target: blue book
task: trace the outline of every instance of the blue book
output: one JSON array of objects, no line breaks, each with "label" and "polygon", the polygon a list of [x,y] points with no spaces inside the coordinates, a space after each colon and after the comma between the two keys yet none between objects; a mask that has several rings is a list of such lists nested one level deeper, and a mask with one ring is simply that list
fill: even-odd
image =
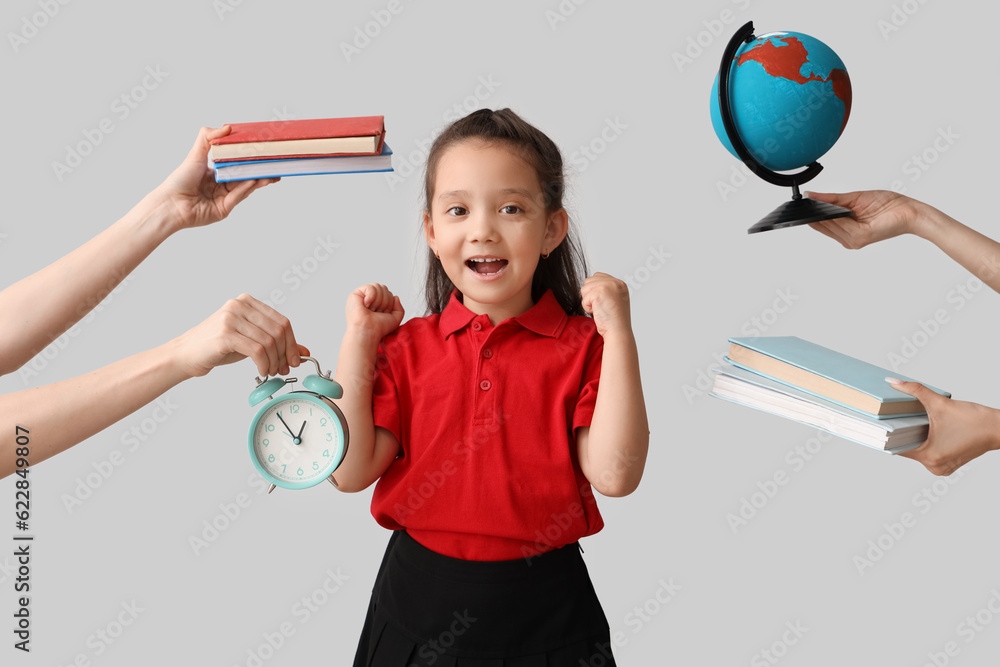
[{"label": "blue book", "polygon": [[927,415],[889,419],[876,419],[755,373],[728,364],[720,368],[712,369],[717,375],[711,392],[713,396],[818,428],[834,435],[890,453],[898,453],[918,447],[926,438],[930,429]]},{"label": "blue book", "polygon": [[384,141],[382,151],[377,155],[356,155],[310,158],[269,159],[222,163],[209,162],[209,166],[214,169],[216,183],[265,178],[305,175],[382,172],[392,171],[391,150]]},{"label": "blue book", "polygon": [[[780,337],[730,338],[730,351],[726,360],[737,366],[878,419],[923,415],[926,411],[916,398],[892,388],[885,380],[888,375],[906,381],[915,381],[910,378],[793,336]],[[952,396],[948,392],[926,385],[930,389],[947,397]]]}]

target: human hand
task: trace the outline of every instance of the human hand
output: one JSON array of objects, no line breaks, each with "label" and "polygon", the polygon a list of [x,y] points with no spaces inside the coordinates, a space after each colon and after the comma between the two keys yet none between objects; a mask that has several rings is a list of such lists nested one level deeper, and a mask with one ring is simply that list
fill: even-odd
[{"label": "human hand", "polygon": [[396,329],[402,321],[404,314],[404,310],[398,296],[393,295],[385,285],[375,283],[361,286],[354,290],[348,297],[346,308],[346,320],[348,327],[353,327],[371,335],[378,341]]},{"label": "human hand", "polygon": [[582,305],[585,312],[592,314],[598,333],[604,338],[608,332],[617,331],[631,333],[630,308],[628,288],[625,282],[605,273],[596,272],[593,276],[586,278],[581,289]]},{"label": "human hand", "polygon": [[916,382],[904,382],[887,378],[893,388],[916,397],[926,409],[930,423],[928,436],[925,442],[917,448],[899,455],[919,461],[934,475],[949,475],[966,463],[993,449],[1000,448],[1000,411],[977,404],[947,398]]},{"label": "human hand", "polygon": [[211,140],[229,134],[231,126],[225,125],[219,128],[202,127],[193,146],[180,166],[169,175],[153,194],[166,200],[175,212],[175,230],[206,225],[226,218],[238,204],[256,190],[281,179],[274,178],[216,183],[213,170],[208,167],[207,160]]},{"label": "human hand", "polygon": [[286,375],[291,367],[298,367],[302,356],[309,356],[309,349],[296,343],[289,320],[275,310],[245,293],[228,301],[209,318],[172,341],[177,361],[187,376],[196,377],[208,374],[214,367],[232,363],[248,357],[252,358],[261,376]]},{"label": "human hand", "polygon": [[844,217],[809,224],[812,228],[837,241],[847,249],[860,249],[867,245],[913,231],[914,226],[920,219],[919,202],[896,192],[880,190],[838,194],[807,192],[808,198],[852,209],[855,218]]}]

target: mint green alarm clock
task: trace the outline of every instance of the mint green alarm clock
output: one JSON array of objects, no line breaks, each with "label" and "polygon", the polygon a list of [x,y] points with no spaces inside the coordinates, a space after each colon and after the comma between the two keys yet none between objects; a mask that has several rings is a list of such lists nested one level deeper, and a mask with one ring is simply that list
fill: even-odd
[{"label": "mint green alarm clock", "polygon": [[302,489],[314,486],[325,480],[337,486],[333,473],[339,466],[347,453],[349,438],[348,426],[344,415],[331,399],[340,399],[343,393],[341,386],[331,378],[329,372],[323,373],[317,360],[311,357],[302,357],[303,361],[313,361],[319,374],[306,377],[303,381],[304,390],[293,391],[275,398],[273,394],[286,384],[297,382],[297,378],[255,378],[258,387],[250,393],[249,404],[254,406],[266,400],[253,419],[249,431],[248,441],[251,460],[260,474],[271,483],[269,493],[277,486],[289,489]]}]

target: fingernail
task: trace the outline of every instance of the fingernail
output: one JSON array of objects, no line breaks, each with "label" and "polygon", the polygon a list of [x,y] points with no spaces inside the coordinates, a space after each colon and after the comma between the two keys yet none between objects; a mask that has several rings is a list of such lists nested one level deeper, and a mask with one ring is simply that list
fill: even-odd
[{"label": "fingernail", "polygon": [[897,384],[901,384],[902,381],[896,378],[890,377],[884,377],[885,381],[889,383],[894,385]]}]

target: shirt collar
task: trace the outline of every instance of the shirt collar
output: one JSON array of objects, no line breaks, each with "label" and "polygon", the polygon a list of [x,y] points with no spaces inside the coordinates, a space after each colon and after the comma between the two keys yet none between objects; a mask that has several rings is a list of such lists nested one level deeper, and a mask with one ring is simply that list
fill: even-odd
[{"label": "shirt collar", "polygon": [[[528,330],[547,337],[558,337],[568,321],[568,317],[551,290],[547,290],[540,299],[527,311],[512,319]],[[453,289],[448,303],[442,312],[439,321],[439,329],[445,338],[470,324],[478,315],[465,307],[458,298],[458,289]]]}]

